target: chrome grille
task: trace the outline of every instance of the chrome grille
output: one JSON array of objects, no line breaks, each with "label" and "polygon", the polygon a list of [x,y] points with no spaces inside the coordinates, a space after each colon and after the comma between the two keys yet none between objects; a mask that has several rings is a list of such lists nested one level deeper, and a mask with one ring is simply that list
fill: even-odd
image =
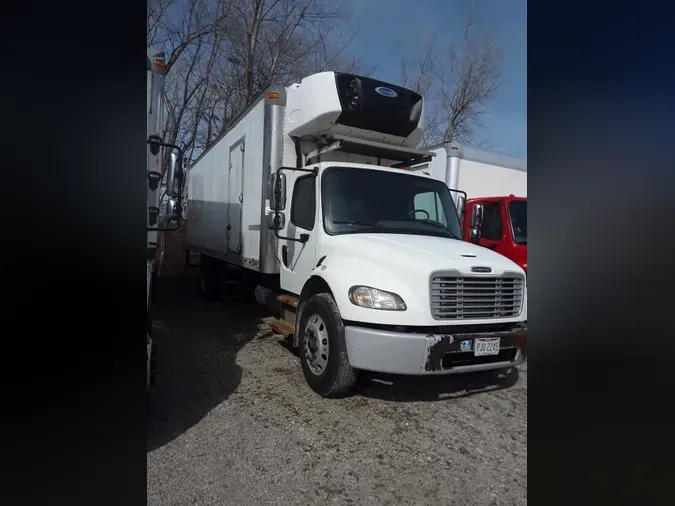
[{"label": "chrome grille", "polygon": [[514,275],[498,277],[469,277],[447,274],[449,275],[435,275],[431,280],[431,310],[433,318],[439,320],[455,320],[508,318],[518,316],[521,311],[524,295],[524,278]]}]

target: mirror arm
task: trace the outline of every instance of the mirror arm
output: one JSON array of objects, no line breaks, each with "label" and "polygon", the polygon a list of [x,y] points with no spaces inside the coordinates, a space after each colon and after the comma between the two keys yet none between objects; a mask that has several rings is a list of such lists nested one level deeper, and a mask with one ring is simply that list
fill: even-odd
[{"label": "mirror arm", "polygon": [[276,229],[274,230],[275,236],[278,240],[279,239],[297,242],[305,244],[309,239],[309,234],[300,234],[300,238],[287,237],[281,236],[279,235],[279,231]]},{"label": "mirror arm", "polygon": [[178,221],[175,227],[157,228],[146,228],[146,231],[151,232],[149,231],[162,232],[170,232],[178,230],[180,228],[180,224]]},{"label": "mirror arm", "polygon": [[151,150],[155,156],[159,152],[157,147],[165,147],[175,149],[178,151],[181,162],[183,158],[183,150],[179,146],[172,144],[163,142],[158,136],[150,136],[147,141],[147,144],[157,148],[153,150],[151,147]]}]

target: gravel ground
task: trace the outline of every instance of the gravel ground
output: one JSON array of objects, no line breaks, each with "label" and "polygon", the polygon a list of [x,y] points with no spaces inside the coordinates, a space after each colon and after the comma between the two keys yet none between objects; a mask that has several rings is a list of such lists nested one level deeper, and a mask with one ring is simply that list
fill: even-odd
[{"label": "gravel ground", "polygon": [[489,373],[433,378],[367,378],[356,394],[345,399],[325,400],[313,393],[305,382],[298,359],[278,337],[268,334],[262,320],[268,314],[248,298],[227,303],[205,303],[193,296],[194,288],[183,286],[160,293],[154,302],[155,338],[159,346],[157,387],[150,393],[147,466],[148,505],[363,504],[405,504],[510,505],[527,503],[527,364],[502,377]]}]

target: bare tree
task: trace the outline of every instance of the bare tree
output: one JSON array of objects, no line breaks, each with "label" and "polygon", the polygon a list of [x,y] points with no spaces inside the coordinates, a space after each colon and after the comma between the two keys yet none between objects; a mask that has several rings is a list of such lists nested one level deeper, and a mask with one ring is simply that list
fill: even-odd
[{"label": "bare tree", "polygon": [[[422,54],[418,54],[415,59],[401,55],[400,66],[401,75],[400,77],[401,85],[422,95],[425,99],[425,126],[421,143],[426,146],[437,142],[442,136],[440,117],[441,119],[441,109],[435,106],[434,101],[438,95],[438,81],[437,72],[440,67],[438,54],[438,48],[435,34],[432,34]],[[399,47],[399,53],[403,53]]]},{"label": "bare tree", "polygon": [[500,82],[500,69],[503,61],[501,52],[496,45],[493,37],[481,37],[474,28],[474,18],[470,15],[465,26],[460,46],[440,47],[436,44],[436,37],[432,35],[424,53],[413,61],[403,56],[401,60],[401,84],[418,92],[425,96],[425,134],[421,144],[426,145],[452,141],[470,143],[476,143],[476,133],[483,125],[482,120],[488,104],[498,96]]},{"label": "bare tree", "polygon": [[[287,85],[311,73],[326,70],[356,71],[359,65],[358,59],[345,56],[345,50],[354,39],[359,27],[349,22],[348,2],[334,2],[330,0],[149,0],[147,14],[147,45],[158,46],[166,52],[168,73],[166,78],[165,139],[170,143],[179,145],[185,152],[188,165],[215,141],[267,86],[273,83]],[[166,238],[162,236],[160,247],[160,269],[163,264]]]},{"label": "bare tree", "polygon": [[272,83],[289,84],[305,75],[324,70],[340,70],[353,71],[358,68],[358,59],[346,57],[344,51],[353,40],[359,28],[348,23],[349,13],[347,2],[335,3],[329,0],[150,0],[148,7],[148,43],[164,47],[168,55],[167,98],[165,134],[167,141],[178,144],[186,151],[188,160],[193,160],[210,145],[255,98],[259,93]]},{"label": "bare tree", "polygon": [[450,51],[448,64],[445,72],[438,73],[441,83],[441,109],[446,124],[443,141],[472,142],[476,129],[483,126],[482,119],[487,104],[498,96],[500,82],[500,69],[502,62],[502,55],[491,39],[475,40],[471,37],[472,18],[468,19],[464,33],[463,45],[460,52]]}]

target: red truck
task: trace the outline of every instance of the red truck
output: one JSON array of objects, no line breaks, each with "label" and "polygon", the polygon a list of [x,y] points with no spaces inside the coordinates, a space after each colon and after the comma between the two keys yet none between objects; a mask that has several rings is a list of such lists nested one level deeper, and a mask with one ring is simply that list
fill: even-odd
[{"label": "red truck", "polygon": [[499,153],[461,145],[457,143],[447,143],[428,149],[436,154],[430,162],[411,167],[410,171],[422,171],[435,179],[443,180],[456,196],[455,200],[462,223],[464,239],[494,250],[515,262],[527,272],[527,165],[525,159],[508,156]]},{"label": "red truck", "polygon": [[511,196],[481,197],[467,200],[462,215],[462,219],[465,215],[470,217],[462,220],[462,229],[465,240],[470,241],[491,249],[507,257],[515,262],[527,272],[527,198]]}]

